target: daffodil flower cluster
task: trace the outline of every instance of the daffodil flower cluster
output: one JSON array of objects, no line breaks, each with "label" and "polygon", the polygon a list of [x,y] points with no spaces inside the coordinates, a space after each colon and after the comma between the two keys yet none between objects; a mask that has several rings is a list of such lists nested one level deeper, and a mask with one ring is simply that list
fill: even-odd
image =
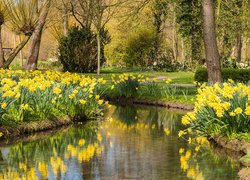
[{"label": "daffodil flower cluster", "polygon": [[198,91],[197,100],[194,111],[189,113],[182,118],[182,125],[188,126],[192,129],[194,133],[204,136],[212,136],[218,134],[229,136],[233,134],[242,133],[248,133],[250,130],[250,86],[240,83],[235,84],[232,80],[228,82],[221,84],[217,84],[210,86],[202,85]]},{"label": "daffodil flower cluster", "polygon": [[144,75],[122,74],[117,76],[113,74],[111,78],[112,78],[113,85],[111,86],[111,90],[114,89],[117,91],[119,96],[124,96],[127,98],[131,97],[135,97],[136,96],[139,89],[140,82],[141,83],[143,83],[149,80],[150,79],[143,76]]},{"label": "daffodil flower cluster", "polygon": [[1,70],[0,71],[0,124],[8,124],[8,122],[13,122],[17,123],[25,121],[32,121],[50,119],[55,117],[69,115],[67,116],[73,117],[79,115],[89,119],[98,117],[104,108],[105,104],[104,100],[100,99],[100,95],[98,91],[98,87],[106,83],[106,81],[102,79],[98,79],[87,77],[77,74],[46,71],[47,72],[35,71],[23,71]]}]

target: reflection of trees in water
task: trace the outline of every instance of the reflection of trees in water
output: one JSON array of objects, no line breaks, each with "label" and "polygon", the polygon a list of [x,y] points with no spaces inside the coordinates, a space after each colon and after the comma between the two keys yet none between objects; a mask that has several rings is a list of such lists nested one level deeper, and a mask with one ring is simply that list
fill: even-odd
[{"label": "reflection of trees in water", "polygon": [[129,106],[117,106],[116,111],[114,113],[114,117],[121,121],[122,122],[126,123],[128,125],[134,124],[138,122],[138,117],[137,108]]},{"label": "reflection of trees in water", "polygon": [[[219,158],[216,160],[207,150],[196,155],[194,149],[184,141],[178,138],[177,133],[181,126],[180,119],[181,115],[161,108],[143,107],[113,107],[107,114],[113,117],[113,120],[109,120],[102,122],[99,133],[96,124],[89,123],[83,127],[68,129],[67,132],[61,132],[49,138],[26,143],[22,143],[9,147],[9,152],[6,157],[3,152],[3,160],[0,165],[1,171],[8,173],[9,169],[11,168],[21,173],[24,171],[19,168],[19,163],[23,163],[31,167],[38,168],[37,162],[42,161],[48,166],[50,173],[52,168],[51,157],[54,158],[55,165],[59,164],[57,159],[59,156],[68,169],[66,173],[61,167],[56,172],[53,177],[60,179],[123,179],[187,179],[186,175],[191,178],[202,172],[204,179],[212,177],[216,179],[223,177],[230,179],[236,177],[237,168],[231,167],[232,162],[224,163],[223,159]],[[72,145],[72,153],[76,148],[78,152],[84,150],[78,145],[80,139],[84,138],[86,145],[96,143],[100,133],[102,136],[102,141],[97,145],[103,145],[104,149],[100,157],[95,150],[95,154],[87,161],[79,161],[77,155],[66,158],[65,153],[69,149],[68,145]],[[171,134],[167,137],[163,132],[164,127],[171,129]],[[179,155],[179,148],[184,148],[187,150],[181,155]],[[192,153],[188,159],[186,153],[188,148]],[[181,168],[183,164],[188,166],[185,171]]]},{"label": "reflection of trees in water", "polygon": [[151,125],[155,125],[157,129],[162,131],[164,128],[168,128],[170,129],[172,133],[177,131],[181,125],[180,121],[181,117],[181,115],[182,114],[174,113],[171,111],[165,109],[159,108],[152,108],[148,109],[143,111],[143,109],[140,114],[145,114],[147,115],[144,120],[147,122],[150,122]]},{"label": "reflection of trees in water", "polygon": [[[166,179],[170,178],[181,179],[199,177],[201,172],[203,173],[203,177],[208,178],[212,175],[215,179],[223,176],[226,171],[232,171],[226,177],[228,179],[236,177],[236,170],[233,170],[230,166],[223,164],[223,160],[215,161],[209,153],[196,155],[192,153],[191,156],[187,162],[189,167],[186,171],[182,171],[181,166],[185,161],[180,162],[179,148],[189,148],[194,152],[194,148],[190,147],[187,142],[178,138],[178,132],[182,127],[180,119],[181,119],[182,114],[173,112],[162,108],[132,107],[126,107],[126,111],[123,107],[117,107],[118,112],[115,112],[116,117],[110,124],[107,129],[112,134],[110,138],[115,145],[112,148],[105,142],[105,150],[102,155],[102,161],[98,163],[98,174],[102,177],[121,179],[144,179]],[[138,120],[127,123],[126,116],[130,117],[129,112],[133,112],[132,116],[138,116]],[[170,136],[165,136],[163,132],[163,128],[169,128],[171,132]],[[217,174],[215,176],[213,168],[216,167]],[[151,129],[155,124],[155,130]],[[123,116],[118,116],[120,112]],[[122,121],[119,117],[123,117]]]},{"label": "reflection of trees in water", "polygon": [[181,115],[182,114],[174,113],[172,112],[162,108],[157,108],[151,107],[145,108],[133,106],[117,106],[115,111],[114,112],[113,116],[117,119],[127,124],[128,125],[135,124],[139,121],[143,121],[152,125],[154,124],[159,130],[162,129],[166,128],[166,127],[172,130],[176,131],[177,127],[181,125],[180,121]]},{"label": "reflection of trees in water", "polygon": [[[112,121],[108,121],[102,126],[106,128],[104,133],[110,132],[112,136],[107,138],[115,144],[113,147],[109,147],[109,143],[105,143],[105,150],[102,155],[102,160],[101,164],[98,164],[98,174],[101,174],[101,177],[117,179],[142,179],[144,178],[149,179],[166,178],[171,176],[171,168],[179,167],[178,151],[182,143],[177,143],[178,139],[178,136],[170,137],[166,137],[161,129],[169,124],[173,123],[178,124],[178,116],[170,116],[172,112],[169,112],[165,109],[138,107],[117,107],[117,108]],[[138,119],[134,119],[137,115]],[[156,128],[152,128],[154,124]],[[127,121],[129,119],[133,121]]]}]

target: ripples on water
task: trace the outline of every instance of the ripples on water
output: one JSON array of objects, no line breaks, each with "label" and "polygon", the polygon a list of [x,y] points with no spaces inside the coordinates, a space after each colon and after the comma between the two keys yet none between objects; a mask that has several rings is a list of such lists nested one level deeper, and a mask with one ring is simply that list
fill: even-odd
[{"label": "ripples on water", "polygon": [[[25,138],[21,142],[11,145],[5,146],[1,146],[0,163],[0,179],[63,179],[67,180],[90,179],[153,179],[157,180],[162,179],[220,179],[224,180],[236,179],[239,168],[238,164],[216,154],[213,149],[207,147],[196,153],[193,146],[188,144],[185,139],[178,139],[178,132],[181,128],[180,118],[183,114],[179,112],[175,112],[164,109],[148,107],[130,107],[112,106],[105,115],[105,121],[101,122],[89,122],[84,125],[78,125],[62,129],[53,133],[44,133]],[[168,136],[163,129],[169,129],[170,133]]]}]

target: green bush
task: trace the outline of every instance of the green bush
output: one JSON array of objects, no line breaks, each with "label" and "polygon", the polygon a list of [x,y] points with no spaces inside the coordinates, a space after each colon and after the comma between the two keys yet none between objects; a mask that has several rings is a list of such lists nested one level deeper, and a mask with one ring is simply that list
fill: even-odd
[{"label": "green bush", "polygon": [[[231,79],[237,82],[242,82],[246,83],[250,81],[250,69],[241,69],[225,68],[226,69],[222,69],[222,76],[224,81],[228,81],[226,80]],[[195,81],[200,82],[208,82],[208,76],[207,69],[203,68],[202,69],[198,69],[195,74],[195,78],[194,76]]]},{"label": "green bush", "polygon": [[73,27],[69,33],[68,37],[64,37],[60,40],[59,45],[59,60],[62,64],[64,69],[64,71],[75,72],[85,73],[86,72],[92,72],[96,70],[97,68],[97,49],[96,36],[92,33],[90,29],[86,28],[83,28]]},{"label": "green bush", "polygon": [[208,82],[208,74],[206,69],[204,68],[201,68],[197,69],[194,76],[194,80],[201,83],[206,82]]},{"label": "green bush", "polygon": [[125,48],[124,62],[125,62],[127,66],[144,66],[151,65],[153,62],[155,51],[155,44],[157,40],[157,35],[154,29],[141,29],[139,32],[134,34],[129,37],[127,41],[124,50]]}]

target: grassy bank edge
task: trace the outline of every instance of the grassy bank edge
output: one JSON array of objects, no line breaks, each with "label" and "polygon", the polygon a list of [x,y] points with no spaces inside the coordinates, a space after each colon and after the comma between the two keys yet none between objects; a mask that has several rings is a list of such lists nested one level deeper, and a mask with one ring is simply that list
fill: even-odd
[{"label": "grassy bank edge", "polygon": [[132,98],[128,98],[117,96],[113,96],[106,94],[104,94],[102,98],[110,102],[121,104],[134,104],[143,105],[154,106],[176,109],[191,111],[194,109],[194,104],[190,103],[188,103],[176,100],[170,100],[152,99],[148,99]]},{"label": "grassy bank edge", "polygon": [[208,138],[210,142],[214,143],[217,145],[218,145],[224,149],[228,149],[241,154],[241,156],[236,160],[243,166],[241,170],[238,173],[239,179],[242,180],[249,180],[250,178],[250,160],[249,162],[250,143],[244,140],[240,140],[233,138],[235,139],[230,139],[226,137],[220,135],[216,135],[216,136]]},{"label": "grassy bank edge", "polygon": [[36,122],[22,123],[16,126],[10,127],[6,126],[2,126],[1,125],[0,130],[3,134],[0,139],[2,140],[14,137],[20,137],[18,136],[28,135],[34,133],[50,130],[64,126],[66,126],[74,123],[75,122],[80,122],[80,118],[72,118],[68,116],[63,116],[65,117],[58,117],[52,120],[45,120]]}]

